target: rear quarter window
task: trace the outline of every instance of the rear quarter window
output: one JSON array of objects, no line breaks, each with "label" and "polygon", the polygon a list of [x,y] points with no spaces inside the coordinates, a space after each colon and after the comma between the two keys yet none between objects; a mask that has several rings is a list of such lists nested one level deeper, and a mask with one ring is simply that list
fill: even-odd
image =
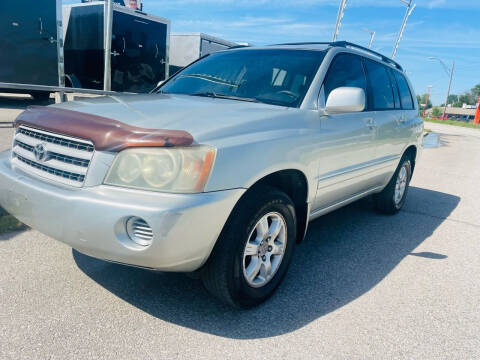
[{"label": "rear quarter window", "polygon": [[400,94],[401,104],[402,104],[402,108],[405,109],[409,110],[414,109],[414,105],[411,92],[407,82],[404,76],[400,73],[396,71],[394,71],[394,76],[397,82]]}]

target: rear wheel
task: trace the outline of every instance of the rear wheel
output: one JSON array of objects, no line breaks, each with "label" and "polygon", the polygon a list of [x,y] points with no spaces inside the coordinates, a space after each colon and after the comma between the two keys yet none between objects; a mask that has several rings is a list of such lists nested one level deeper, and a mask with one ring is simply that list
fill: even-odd
[{"label": "rear wheel", "polygon": [[395,214],[402,208],[405,202],[408,191],[410,181],[412,172],[411,162],[408,157],[404,156],[390,181],[383,191],[375,196],[376,207],[380,212],[388,214]]},{"label": "rear wheel", "polygon": [[276,189],[268,187],[264,187],[254,190],[245,196],[234,210],[220,236],[209,260],[202,273],[202,279],[205,286],[211,293],[225,303],[242,308],[248,308],[259,304],[271,296],[282,280],[288,268],[296,242],[296,220],[293,202],[287,195]]}]

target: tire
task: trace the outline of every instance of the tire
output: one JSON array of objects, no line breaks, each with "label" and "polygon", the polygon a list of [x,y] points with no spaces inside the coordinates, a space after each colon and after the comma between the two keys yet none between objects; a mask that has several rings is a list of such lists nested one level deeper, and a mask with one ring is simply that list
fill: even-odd
[{"label": "tire", "polygon": [[50,97],[50,92],[38,91],[34,91],[36,92],[31,92],[30,94],[34,100],[44,102],[48,101]]},{"label": "tire", "polygon": [[[284,193],[274,188],[262,186],[248,192],[240,201],[234,209],[222,232],[202,273],[202,281],[209,292],[223,302],[238,308],[251,308],[267,300],[274,292],[281,282],[287,271],[296,244],[297,228],[294,205],[291,199]],[[285,231],[282,230],[271,238],[266,235],[262,235],[284,227]],[[260,224],[268,224],[268,231],[258,231],[266,228]],[[246,255],[247,242],[249,251],[256,255]],[[266,271],[270,262],[270,274]],[[254,276],[258,266],[258,276]],[[250,274],[250,280],[246,279]]]},{"label": "tire", "polygon": [[[395,214],[400,211],[404,204],[407,196],[409,185],[411,179],[412,173],[411,161],[408,156],[403,156],[396,170],[391,179],[383,191],[375,195],[374,197],[376,208],[379,212],[386,214]],[[400,183],[399,186],[401,189],[401,182],[404,182],[404,189],[402,192],[397,186],[397,179]],[[399,192],[395,192],[397,188]]]}]

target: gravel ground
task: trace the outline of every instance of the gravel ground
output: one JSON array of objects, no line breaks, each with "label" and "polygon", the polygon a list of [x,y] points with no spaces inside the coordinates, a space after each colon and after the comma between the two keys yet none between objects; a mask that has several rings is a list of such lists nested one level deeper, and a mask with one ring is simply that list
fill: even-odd
[{"label": "gravel ground", "polygon": [[[369,201],[361,201],[312,222],[305,242],[297,247],[292,266],[277,294],[268,302],[253,311],[235,311],[218,303],[208,295],[199,282],[178,274],[155,273],[108,263],[85,256],[33,230],[0,236],[0,359],[296,359],[342,358],[459,359],[480,358],[480,238],[480,131],[432,124],[428,128],[439,133],[443,146],[426,150],[415,172],[405,209],[396,216],[383,216],[374,212]],[[0,146],[9,147],[11,131],[0,129]],[[6,119],[19,109],[2,109],[0,119]]]}]

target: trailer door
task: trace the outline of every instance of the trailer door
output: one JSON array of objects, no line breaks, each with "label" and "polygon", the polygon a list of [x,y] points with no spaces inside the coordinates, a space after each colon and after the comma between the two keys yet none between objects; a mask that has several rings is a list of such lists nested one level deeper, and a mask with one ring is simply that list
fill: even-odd
[{"label": "trailer door", "polygon": [[112,36],[112,91],[119,91],[146,93],[153,89],[159,81],[164,80],[166,75],[166,63],[167,25],[144,17],[115,10],[113,15]]},{"label": "trailer door", "polygon": [[13,1],[0,1],[0,82],[54,86],[59,86],[57,47],[56,10],[56,0],[33,1],[29,0],[17,0]]}]

